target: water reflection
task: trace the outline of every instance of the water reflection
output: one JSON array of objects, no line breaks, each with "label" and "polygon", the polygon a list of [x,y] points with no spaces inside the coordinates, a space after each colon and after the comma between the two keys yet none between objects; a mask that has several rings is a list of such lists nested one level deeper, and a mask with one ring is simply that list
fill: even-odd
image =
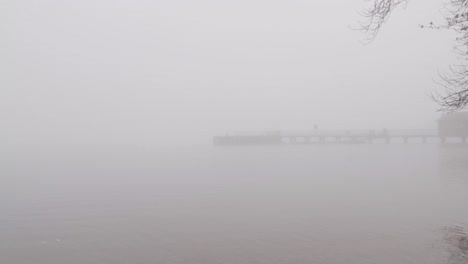
[{"label": "water reflection", "polygon": [[451,226],[444,229],[445,236],[445,240],[448,245],[448,264],[464,264],[468,263],[468,236],[464,227],[460,226]]},{"label": "water reflection", "polygon": [[464,183],[468,184],[468,147],[461,145],[454,145],[452,146],[448,145],[446,146],[441,146],[440,151],[440,163],[441,175],[445,178],[451,181],[455,181],[459,183]]},{"label": "water reflection", "polygon": [[[468,190],[468,148],[464,145],[448,145],[440,147],[440,174],[443,180],[450,185],[449,189],[453,192],[448,192],[443,197],[451,197],[451,202],[445,205],[445,208],[451,208],[453,213],[457,207],[459,212],[453,215],[457,215],[456,220],[465,219],[463,211],[465,200],[460,195]],[[443,229],[443,235],[447,250],[447,263],[452,264],[464,264],[468,263],[468,224],[463,222],[449,226]]]}]

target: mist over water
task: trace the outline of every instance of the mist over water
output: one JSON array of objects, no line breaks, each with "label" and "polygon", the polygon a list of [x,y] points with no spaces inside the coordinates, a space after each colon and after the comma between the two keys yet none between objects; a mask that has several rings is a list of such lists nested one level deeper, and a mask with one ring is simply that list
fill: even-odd
[{"label": "mist over water", "polygon": [[152,151],[136,150],[126,152],[62,153],[55,155],[30,154],[7,159],[2,168],[0,238],[0,263],[11,263],[195,263],[466,263],[466,255],[457,246],[457,235],[467,228],[468,210],[464,210],[468,194],[468,149],[459,147],[442,147],[438,145],[396,144],[388,145],[261,146],[220,148],[208,146],[204,147],[167,148]]},{"label": "mist over water", "polygon": [[[239,0],[233,1],[195,0],[2,0],[0,10],[0,264],[154,264],[277,264],[468,264],[468,149],[466,144],[437,144],[444,141],[437,137],[438,105],[428,96],[441,88],[433,79],[448,66],[460,63],[451,51],[456,36],[450,31],[421,29],[421,24],[444,22],[440,0],[411,1],[406,10],[394,13],[377,38],[370,45],[363,45],[363,32],[356,31],[366,0]],[[239,132],[263,134],[259,137],[229,138]],[[462,127],[449,118],[445,127],[448,131]],[[244,144],[279,144],[270,146],[212,146]],[[467,113],[459,116],[468,125]]]}]

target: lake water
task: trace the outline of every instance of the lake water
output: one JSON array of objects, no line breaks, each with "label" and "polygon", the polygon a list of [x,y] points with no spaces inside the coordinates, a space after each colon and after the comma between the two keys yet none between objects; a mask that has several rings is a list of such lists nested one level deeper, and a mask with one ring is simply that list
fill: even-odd
[{"label": "lake water", "polygon": [[179,147],[148,150],[129,150],[47,153],[12,154],[3,158],[0,175],[0,264],[49,264],[53,263],[82,264],[112,263],[239,264],[309,263],[326,264],[395,264],[468,263],[467,255],[457,247],[457,241],[468,229],[468,147],[412,144],[377,145],[272,146],[268,147]]}]

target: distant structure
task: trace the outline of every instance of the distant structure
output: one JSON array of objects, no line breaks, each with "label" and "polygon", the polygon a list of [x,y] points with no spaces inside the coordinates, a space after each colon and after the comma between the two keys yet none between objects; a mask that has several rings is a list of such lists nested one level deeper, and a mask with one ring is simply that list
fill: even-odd
[{"label": "distant structure", "polygon": [[405,129],[393,130],[389,129],[373,130],[319,130],[316,124],[313,130],[292,130],[272,131],[260,133],[238,133],[222,136],[217,136],[213,137],[213,141],[214,145],[224,146],[247,145],[268,145],[291,144],[303,144],[307,145],[318,144],[368,144],[381,142],[386,143],[396,143],[401,142],[405,144],[411,141],[418,141],[422,143],[427,143],[434,142],[443,144],[448,143],[460,143],[468,145],[468,112],[455,112],[447,114],[440,118],[438,122],[438,129]]},{"label": "distant structure", "polygon": [[215,136],[213,139],[213,143],[216,145],[273,145],[282,144],[282,138],[279,132],[269,132],[269,133],[254,135],[247,135],[249,134],[230,136]]},{"label": "distant structure", "polygon": [[411,139],[418,139],[424,143],[431,138],[439,138],[436,130],[390,130],[386,129],[378,130],[321,130],[316,129],[312,130],[305,130],[299,131],[295,130],[283,131],[273,131],[261,133],[238,133],[229,135],[212,137],[214,145],[222,146],[245,145],[268,145],[291,144],[366,144],[378,141],[389,143],[393,142],[393,139],[406,143]]},{"label": "distant structure", "polygon": [[455,137],[460,137],[464,139],[468,138],[468,112],[452,112],[454,113],[449,113],[440,118],[438,122],[438,130],[440,138]]}]

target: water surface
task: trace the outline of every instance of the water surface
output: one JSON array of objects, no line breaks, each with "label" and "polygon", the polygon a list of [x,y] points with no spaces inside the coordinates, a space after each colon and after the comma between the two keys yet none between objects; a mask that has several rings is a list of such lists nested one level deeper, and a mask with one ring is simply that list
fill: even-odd
[{"label": "water surface", "polygon": [[83,263],[178,263],[182,264],[241,263],[299,263],[350,264],[463,263],[467,260],[455,243],[468,227],[468,148],[409,144],[405,145],[350,145],[243,147],[181,147],[139,150],[87,151],[64,151],[53,154],[35,152],[15,154],[4,158],[0,170],[0,263],[16,264]]}]

